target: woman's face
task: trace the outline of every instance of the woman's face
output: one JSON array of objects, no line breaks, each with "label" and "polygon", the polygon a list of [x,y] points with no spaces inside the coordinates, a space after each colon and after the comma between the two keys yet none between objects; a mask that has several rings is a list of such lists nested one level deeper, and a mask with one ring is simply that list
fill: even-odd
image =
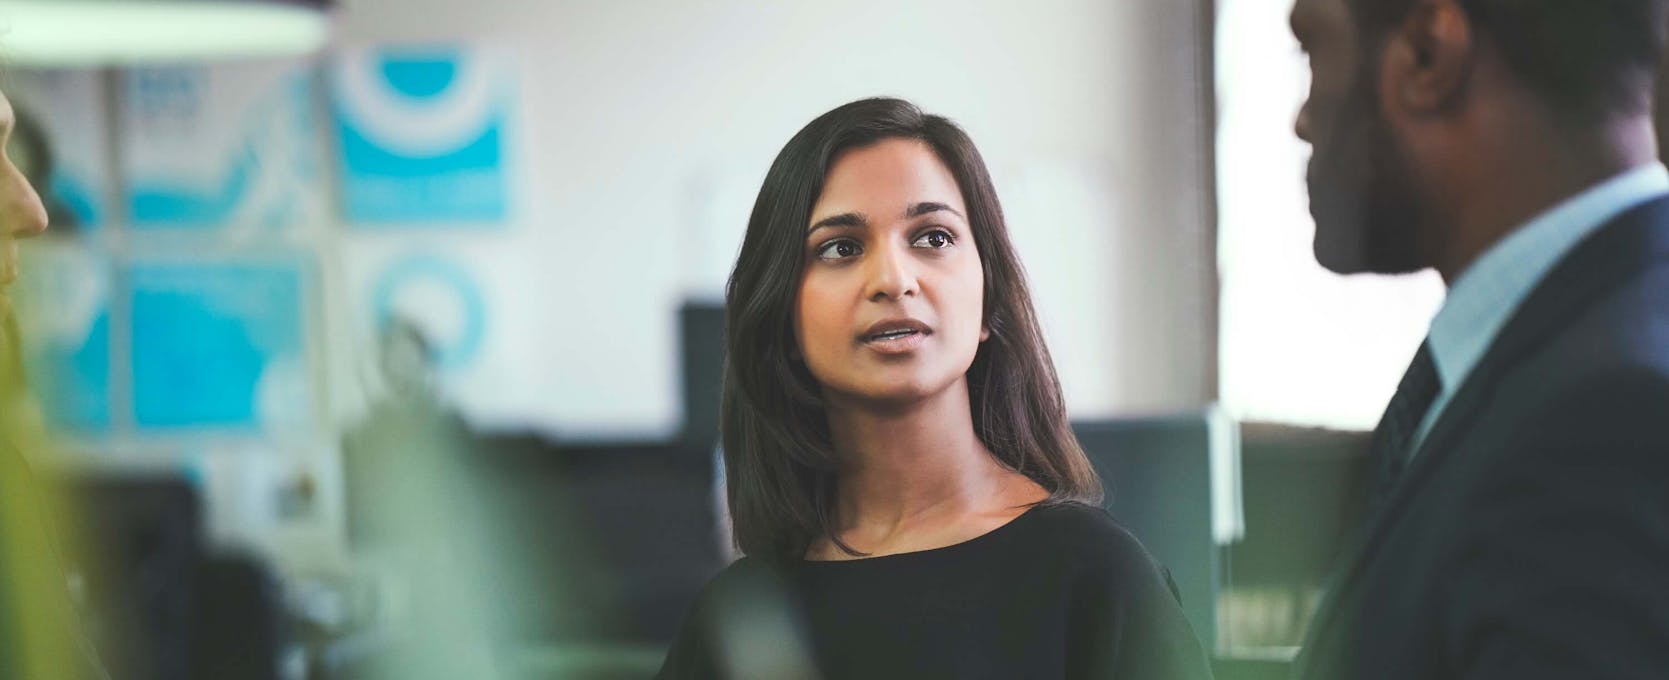
[{"label": "woman's face", "polygon": [[925,142],[893,138],[844,153],[833,162],[807,228],[803,256],[806,262],[798,296],[795,333],[804,361],[829,399],[901,404],[919,400],[962,383],[986,332],[982,325],[984,278],[961,193],[950,171]]}]

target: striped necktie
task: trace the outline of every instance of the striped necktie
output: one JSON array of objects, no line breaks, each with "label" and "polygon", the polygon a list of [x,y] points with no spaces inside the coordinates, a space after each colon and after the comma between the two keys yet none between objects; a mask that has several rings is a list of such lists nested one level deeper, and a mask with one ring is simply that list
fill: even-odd
[{"label": "striped necktie", "polygon": [[1411,449],[1412,441],[1440,391],[1440,383],[1435,364],[1427,344],[1422,344],[1402,379],[1373,435],[1371,455],[1375,472],[1374,489],[1376,506],[1382,506],[1387,502],[1413,453]]}]

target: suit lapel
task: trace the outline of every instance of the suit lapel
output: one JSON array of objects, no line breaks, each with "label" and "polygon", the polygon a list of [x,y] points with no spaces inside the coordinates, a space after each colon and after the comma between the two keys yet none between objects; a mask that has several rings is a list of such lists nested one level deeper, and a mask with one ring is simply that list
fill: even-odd
[{"label": "suit lapel", "polygon": [[1390,530],[1427,481],[1451,454],[1453,440],[1464,433],[1503,375],[1595,297],[1650,266],[1653,261],[1669,257],[1669,197],[1651,200],[1620,215],[1573,248],[1540,282],[1492,342],[1488,350],[1439,417],[1384,507],[1370,520],[1367,530],[1358,534],[1311,624],[1298,666],[1298,677],[1305,677],[1311,648],[1318,647],[1342,628],[1337,620],[1340,594],[1352,588]]}]

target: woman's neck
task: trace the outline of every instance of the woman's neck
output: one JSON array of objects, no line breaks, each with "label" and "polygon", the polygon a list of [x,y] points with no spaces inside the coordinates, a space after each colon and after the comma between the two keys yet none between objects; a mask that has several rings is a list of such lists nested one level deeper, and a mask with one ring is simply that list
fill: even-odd
[{"label": "woman's neck", "polygon": [[901,409],[895,404],[879,407],[832,404],[828,411],[834,450],[842,465],[838,479],[837,531],[843,536],[856,535],[885,544],[886,538],[911,532],[914,528],[952,523],[971,514],[999,512],[1033,500],[1042,491],[1024,477],[1002,466],[974,433],[966,382],[960,382],[933,397]]}]

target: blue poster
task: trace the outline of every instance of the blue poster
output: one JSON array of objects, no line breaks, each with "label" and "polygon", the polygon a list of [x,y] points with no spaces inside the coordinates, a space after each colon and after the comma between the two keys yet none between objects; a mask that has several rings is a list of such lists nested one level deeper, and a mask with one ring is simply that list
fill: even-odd
[{"label": "blue poster", "polygon": [[35,241],[24,254],[23,283],[17,287],[19,312],[30,392],[36,397],[49,424],[62,429],[84,433],[101,433],[110,429],[110,347],[111,337],[109,295],[111,265],[109,258],[100,252],[75,246],[71,242]]},{"label": "blue poster", "polygon": [[283,60],[136,68],[124,73],[123,163],[128,182],[128,206],[135,229],[270,231],[319,224],[325,215],[325,188],[319,168],[320,139],[312,112],[314,71],[310,63]]},{"label": "blue poster", "polygon": [[505,156],[510,80],[505,59],[490,51],[440,48],[384,48],[346,51],[337,58],[332,69],[331,100],[338,145],[344,219],[358,228],[386,228],[417,226],[497,226],[507,219],[509,199]]},{"label": "blue poster", "polygon": [[252,428],[293,423],[309,411],[304,325],[302,273],[296,264],[167,264],[135,265],[128,274],[131,293],[133,402],[136,423],[142,428],[197,427]]},{"label": "blue poster", "polygon": [[48,422],[55,426],[78,432],[93,433],[108,431],[110,424],[109,393],[109,367],[110,333],[108,308],[100,307],[93,313],[80,337],[65,338],[59,341],[39,343],[30,347],[30,385],[32,392],[39,400]]}]

